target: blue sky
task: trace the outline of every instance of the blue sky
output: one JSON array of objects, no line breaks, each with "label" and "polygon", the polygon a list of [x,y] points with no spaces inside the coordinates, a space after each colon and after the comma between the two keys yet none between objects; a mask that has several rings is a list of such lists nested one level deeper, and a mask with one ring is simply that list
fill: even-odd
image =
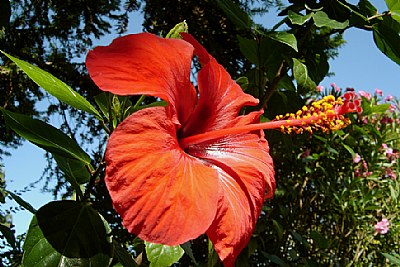
[{"label": "blue sky", "polygon": [[[386,97],[389,93],[394,96],[400,97],[400,66],[393,62],[380,52],[373,42],[372,33],[356,29],[347,30],[344,36],[347,43],[344,47],[340,49],[338,58],[330,62],[330,71],[335,73],[334,77],[327,78],[322,81],[321,85],[328,88],[331,83],[335,83],[340,87],[344,88],[349,87],[373,93],[375,88],[382,89]],[[41,149],[27,142],[22,147],[12,151],[12,156],[5,158],[4,164],[7,182],[7,189],[13,191],[19,191],[32,182],[38,180],[41,175],[46,163],[43,157],[44,153]],[[31,191],[23,194],[22,197],[37,209],[52,199],[51,195],[47,193],[40,193],[41,183]],[[17,233],[24,233],[27,229],[32,216],[28,211],[20,211],[13,215],[14,222],[16,226]],[[136,14],[129,26],[129,33],[136,33],[142,30],[140,23],[142,15]],[[108,35],[94,44],[96,45],[106,45],[117,35]],[[379,12],[386,11],[385,2],[381,1],[370,1],[378,7]],[[8,201],[8,205],[17,206],[12,201]]]}]

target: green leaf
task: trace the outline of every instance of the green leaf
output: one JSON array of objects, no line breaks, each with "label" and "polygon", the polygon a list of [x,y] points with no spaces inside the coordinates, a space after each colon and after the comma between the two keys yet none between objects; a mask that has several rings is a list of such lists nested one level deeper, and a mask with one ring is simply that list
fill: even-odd
[{"label": "green leaf", "polygon": [[188,31],[188,26],[185,20],[184,21],[175,25],[169,32],[166,36],[166,38],[169,38],[182,39],[180,33],[183,32],[187,33]]},{"label": "green leaf", "polygon": [[373,5],[367,0],[360,0],[358,4],[357,5],[362,13],[363,14],[368,17],[370,17],[378,14],[377,8]]},{"label": "green leaf", "polygon": [[388,103],[384,104],[382,104],[374,106],[371,107],[371,113],[383,113],[387,111],[390,107],[390,104]]},{"label": "green leaf", "polygon": [[111,93],[107,92],[103,92],[98,95],[95,96],[94,99],[99,108],[105,117],[108,118],[109,116],[109,108],[111,105],[111,101],[112,97]]},{"label": "green leaf", "polygon": [[196,265],[198,265],[198,263],[197,263],[193,253],[193,250],[192,250],[190,241],[189,241],[185,243],[180,245],[181,247],[184,251],[191,259],[194,263]]},{"label": "green leaf", "polygon": [[293,59],[293,74],[296,80],[298,85],[302,87],[305,87],[314,89],[316,86],[314,82],[310,79],[306,65],[300,62],[298,59],[294,58]]},{"label": "green leaf", "polygon": [[278,266],[285,267],[289,266],[285,263],[285,261],[278,257],[278,256],[266,253],[263,251],[262,250],[262,254],[266,257],[273,263],[277,265]]},{"label": "green leaf", "polygon": [[86,164],[81,161],[60,156],[56,154],[52,154],[54,158],[57,163],[57,165],[64,174],[66,179],[72,186],[79,197],[84,197],[80,185],[86,183],[90,180],[90,174]]},{"label": "green leaf", "polygon": [[280,240],[283,238],[283,229],[281,225],[275,220],[272,220],[273,224],[274,227],[277,233],[279,241]]},{"label": "green leaf", "polygon": [[319,27],[328,27],[334,29],[344,29],[349,25],[349,21],[347,20],[343,22],[339,22],[335,20],[329,18],[327,14],[325,12],[321,11],[318,11],[314,13],[313,12],[312,16],[316,26]]},{"label": "green leaf", "polygon": [[310,234],[310,236],[318,247],[321,249],[327,249],[329,247],[329,243],[327,239],[318,232],[316,231],[312,231]]},{"label": "green leaf", "polygon": [[112,247],[110,235],[109,236],[110,229],[101,216],[86,203],[81,203],[73,201],[56,201],[51,202],[40,208],[32,220],[23,246],[24,252],[22,262],[23,266],[36,267],[73,266],[87,267],[91,266],[102,267],[108,267],[111,262],[112,256]]},{"label": "green leaf", "polygon": [[400,266],[400,255],[399,255],[395,253],[393,255],[386,253],[382,253],[382,255],[388,259],[391,263],[397,265],[395,266]]},{"label": "green leaf", "polygon": [[386,0],[386,4],[387,4],[389,11],[390,9],[390,14],[393,19],[399,22],[400,22],[400,1],[396,0]]},{"label": "green leaf", "polygon": [[70,87],[66,84],[49,73],[29,63],[14,57],[2,51],[1,52],[5,55],[11,60],[19,67],[36,83],[46,91],[61,101],[73,107],[84,111],[94,115],[99,119],[103,120],[98,112],[89,102]]},{"label": "green leaf", "polygon": [[146,248],[146,253],[151,267],[165,267],[170,266],[174,263],[178,262],[181,257],[183,256],[184,252],[184,250],[179,246],[170,246],[159,244],[154,244],[149,242],[145,242]]},{"label": "green leaf", "polygon": [[139,266],[135,261],[130,253],[117,242],[114,240],[113,239],[114,246],[114,250],[115,258],[118,259],[121,264],[121,266],[126,267],[137,267]]},{"label": "green leaf", "polygon": [[51,153],[70,158],[79,160],[87,164],[90,164],[90,157],[79,147],[77,143],[61,131],[46,123],[28,116],[8,111],[0,107],[0,110],[4,116],[6,124],[9,127],[22,137]]},{"label": "green leaf", "polygon": [[3,223],[0,223],[0,231],[2,235],[7,241],[11,247],[16,248],[16,241],[15,237],[14,232],[15,231],[11,230],[10,225],[7,225]]},{"label": "green leaf", "polygon": [[33,214],[35,214],[37,211],[27,202],[21,198],[21,197],[14,193],[10,191],[6,190],[7,193],[21,206],[32,213]]},{"label": "green leaf", "polygon": [[299,234],[294,231],[292,231],[292,234],[293,238],[297,240],[308,250],[309,246],[309,244],[307,240]]},{"label": "green leaf", "polygon": [[253,26],[253,22],[248,14],[244,11],[235,3],[230,0],[216,0],[216,2],[220,8],[224,11],[227,16],[238,28],[243,29],[249,29]]},{"label": "green leaf", "polygon": [[257,41],[253,39],[244,38],[240,36],[238,36],[239,46],[240,50],[245,57],[252,63],[257,64],[255,65],[260,66],[259,47]]},{"label": "green leaf", "polygon": [[73,180],[75,183],[80,184],[84,184],[90,181],[90,174],[85,164],[81,161],[73,159],[62,157],[58,155],[53,155],[53,156],[56,161],[58,166],[63,173],[65,174],[67,179],[71,182]]},{"label": "green leaf", "polygon": [[308,21],[310,20],[312,12],[306,15],[300,15],[290,10],[288,12],[288,17],[292,24],[301,25],[302,25]]},{"label": "green leaf", "polygon": [[400,1],[396,0],[385,0],[387,6],[390,11],[399,11],[400,9]]},{"label": "green leaf", "polygon": [[351,155],[353,158],[355,155],[355,153],[353,149],[349,146],[345,144],[343,144],[343,146]]},{"label": "green leaf", "polygon": [[268,80],[273,80],[276,76],[281,65],[286,55],[290,54],[292,48],[289,46],[283,43],[267,37],[262,37],[259,50],[260,56],[260,66],[265,67]]},{"label": "green leaf", "polygon": [[274,32],[276,33],[269,34],[268,37],[279,42],[283,43],[287,45],[293,49],[297,52],[298,52],[296,36],[295,38],[294,34],[293,34],[285,32]]},{"label": "green leaf", "polygon": [[237,79],[236,78],[236,83],[241,87],[243,91],[246,91],[248,87],[249,83],[249,81],[248,77],[244,76],[242,76]]},{"label": "green leaf", "polygon": [[322,54],[314,54],[312,58],[311,55],[306,61],[308,73],[311,79],[317,84],[318,84],[325,78],[329,71],[329,67],[328,58],[323,52]]},{"label": "green leaf", "polygon": [[398,23],[390,17],[385,17],[383,20],[373,25],[373,33],[374,41],[376,45],[385,55],[398,64],[400,64],[400,38],[399,34]]}]

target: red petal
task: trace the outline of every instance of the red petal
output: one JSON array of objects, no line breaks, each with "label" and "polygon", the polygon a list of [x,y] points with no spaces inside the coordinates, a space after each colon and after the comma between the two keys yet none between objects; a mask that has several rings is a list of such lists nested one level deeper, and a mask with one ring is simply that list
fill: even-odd
[{"label": "red petal", "polygon": [[263,137],[262,130],[258,133],[253,133],[227,136],[211,143],[198,144],[187,149],[190,154],[208,161],[218,169],[220,176],[220,196],[216,218],[207,232],[208,235],[225,266],[234,266],[234,262],[241,251],[247,244],[253,232],[264,201],[265,189],[268,191],[268,196],[272,196],[275,189],[274,173],[272,160],[269,154],[269,149],[267,141]]},{"label": "red petal", "polygon": [[106,172],[106,181],[115,209],[122,217],[124,226],[132,233],[147,241],[169,245],[177,245],[197,237],[206,231],[215,217],[218,199],[218,173],[208,163],[188,155],[180,149],[176,138],[175,127],[167,116],[165,108],[161,107],[143,109],[133,114],[120,124],[110,137],[106,152],[107,167]]},{"label": "red petal", "polygon": [[129,35],[115,39],[109,46],[97,47],[88,53],[86,60],[86,65],[92,79],[101,90],[108,91],[118,95],[125,95],[144,94],[159,97],[169,102],[170,106],[169,111],[173,117],[176,124],[185,122],[193,109],[197,99],[196,91],[190,81],[190,72],[193,53],[193,47],[185,41],[176,39],[164,39],[148,33],[137,34]]},{"label": "red petal", "polygon": [[181,130],[181,137],[184,137],[217,129],[226,128],[232,121],[236,119],[241,108],[245,106],[254,106],[258,104],[258,100],[248,94],[245,94],[240,87],[230,76],[222,66],[212,57],[205,50],[190,34],[183,34],[185,40],[192,43],[195,48],[195,52],[199,57],[203,65],[198,75],[198,86],[200,97],[193,113],[189,120]]}]

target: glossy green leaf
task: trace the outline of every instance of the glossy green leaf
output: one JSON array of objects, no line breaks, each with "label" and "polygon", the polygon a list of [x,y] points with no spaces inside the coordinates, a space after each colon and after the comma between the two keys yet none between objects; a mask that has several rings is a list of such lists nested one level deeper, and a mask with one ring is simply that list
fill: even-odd
[{"label": "glossy green leaf", "polygon": [[290,10],[288,12],[288,17],[292,24],[302,25],[308,21],[310,20],[312,12],[306,15],[300,15]]},{"label": "glossy green leaf", "polygon": [[297,59],[293,58],[293,74],[297,82],[298,86],[311,88],[315,88],[316,86],[309,76],[307,68],[308,67]]},{"label": "glossy green leaf", "polygon": [[391,263],[397,265],[395,266],[400,266],[400,255],[395,253],[395,254],[391,255],[393,254],[386,253],[382,253],[382,255],[386,257],[390,262]]},{"label": "glossy green leaf", "polygon": [[325,12],[321,11],[318,11],[314,13],[313,12],[312,16],[316,26],[319,27],[328,27],[334,29],[344,29],[349,25],[349,21],[347,20],[343,22],[339,22],[335,20],[329,18],[327,14]]},{"label": "glossy green leaf", "polygon": [[57,201],[51,202],[40,208],[32,220],[23,246],[24,252],[22,262],[23,266],[30,267],[76,266],[85,267],[91,266],[102,267],[108,267],[111,262],[112,256],[112,247],[110,235],[110,230],[108,226],[98,213],[87,204],[73,201]]},{"label": "glossy green leaf", "polygon": [[16,132],[18,134],[29,141],[51,153],[70,158],[79,160],[87,164],[90,164],[90,158],[80,147],[77,143],[61,131],[46,123],[28,116],[8,111],[4,109],[0,108],[0,110],[3,114],[5,119],[6,125]]},{"label": "glossy green leaf", "polygon": [[216,2],[220,8],[224,11],[227,16],[238,28],[243,29],[249,29],[253,26],[253,22],[248,14],[243,10],[235,3],[231,0],[216,0]]},{"label": "glossy green leaf", "polygon": [[390,11],[400,11],[400,1],[398,0],[385,0],[387,6]]},{"label": "glossy green leaf", "polygon": [[165,267],[170,266],[174,263],[178,262],[181,257],[183,256],[184,252],[184,250],[179,246],[168,246],[160,244],[155,244],[147,242],[145,242],[146,248],[146,254],[150,262],[150,266],[153,267]]},{"label": "glossy green leaf", "polygon": [[376,15],[378,12],[377,8],[373,5],[367,0],[360,0],[358,4],[357,5],[364,16],[366,16],[370,17]]},{"label": "glossy green leaf", "polygon": [[390,9],[390,14],[392,18],[400,23],[400,1],[396,0],[386,0],[386,4],[387,4],[389,11]]},{"label": "glossy green leaf", "polygon": [[297,52],[298,52],[297,44],[297,40],[294,34],[289,33],[285,32],[274,32],[276,33],[269,34],[268,37],[270,37],[272,39],[285,44],[292,48]]},{"label": "glossy green leaf", "polygon": [[69,181],[73,180],[74,181],[78,184],[83,184],[88,182],[90,178],[90,174],[86,164],[81,161],[73,159],[62,157],[58,155],[54,154],[56,155],[53,155],[55,160],[56,160],[58,166],[65,175],[68,180]]},{"label": "glossy green leaf", "polygon": [[27,202],[21,198],[21,197],[14,193],[10,191],[6,190],[7,193],[21,206],[32,213],[33,214],[35,214],[37,212],[36,209],[33,208],[32,205]]},{"label": "glossy green leaf", "polygon": [[108,118],[109,116],[109,109],[112,97],[111,93],[107,92],[103,92],[95,96],[94,99],[99,108],[105,117]]},{"label": "glossy green leaf", "polygon": [[36,83],[46,91],[61,101],[73,107],[95,115],[98,119],[102,119],[100,115],[96,109],[83,97],[66,84],[60,80],[49,73],[29,63],[14,57],[6,53],[1,51],[5,55],[11,60],[19,67]]},{"label": "glossy green leaf", "polygon": [[57,165],[64,174],[65,179],[71,184],[75,191],[78,197],[83,197],[83,193],[80,185],[89,182],[90,178],[90,174],[86,164],[81,161],[60,156],[61,155],[53,154],[53,158],[56,160]]},{"label": "glossy green leaf", "polygon": [[400,43],[399,26],[397,22],[390,17],[386,17],[381,21],[373,25],[373,35],[375,43],[377,46],[385,55],[398,64],[400,64]]}]

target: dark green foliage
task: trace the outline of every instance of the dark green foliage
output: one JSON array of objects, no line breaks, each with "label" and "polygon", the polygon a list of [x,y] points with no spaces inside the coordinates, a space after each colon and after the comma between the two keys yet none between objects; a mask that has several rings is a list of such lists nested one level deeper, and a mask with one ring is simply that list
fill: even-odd
[{"label": "dark green foliage", "polygon": [[[30,62],[51,73],[81,93],[90,101],[96,93],[96,88],[87,76],[83,63],[77,63],[76,57],[82,58],[92,44],[94,39],[111,32],[113,28],[117,31],[122,33],[126,30],[129,12],[139,8],[139,3],[133,0],[93,1],[41,1],[18,0],[10,1],[12,14],[10,22],[0,33],[0,49],[19,58]],[[35,104],[43,98],[43,94],[36,85],[15,67],[12,62],[3,57],[0,62],[4,62],[0,68],[0,106],[9,110],[31,115],[39,115]],[[0,155],[6,153],[6,147],[16,147],[21,140],[6,128],[2,117],[0,117],[0,140],[1,144]],[[84,115],[72,111],[71,115],[80,120]],[[54,113],[55,109],[49,109],[49,113]],[[7,1],[1,4],[3,13],[3,6]],[[60,110],[58,104],[56,110]]]}]

